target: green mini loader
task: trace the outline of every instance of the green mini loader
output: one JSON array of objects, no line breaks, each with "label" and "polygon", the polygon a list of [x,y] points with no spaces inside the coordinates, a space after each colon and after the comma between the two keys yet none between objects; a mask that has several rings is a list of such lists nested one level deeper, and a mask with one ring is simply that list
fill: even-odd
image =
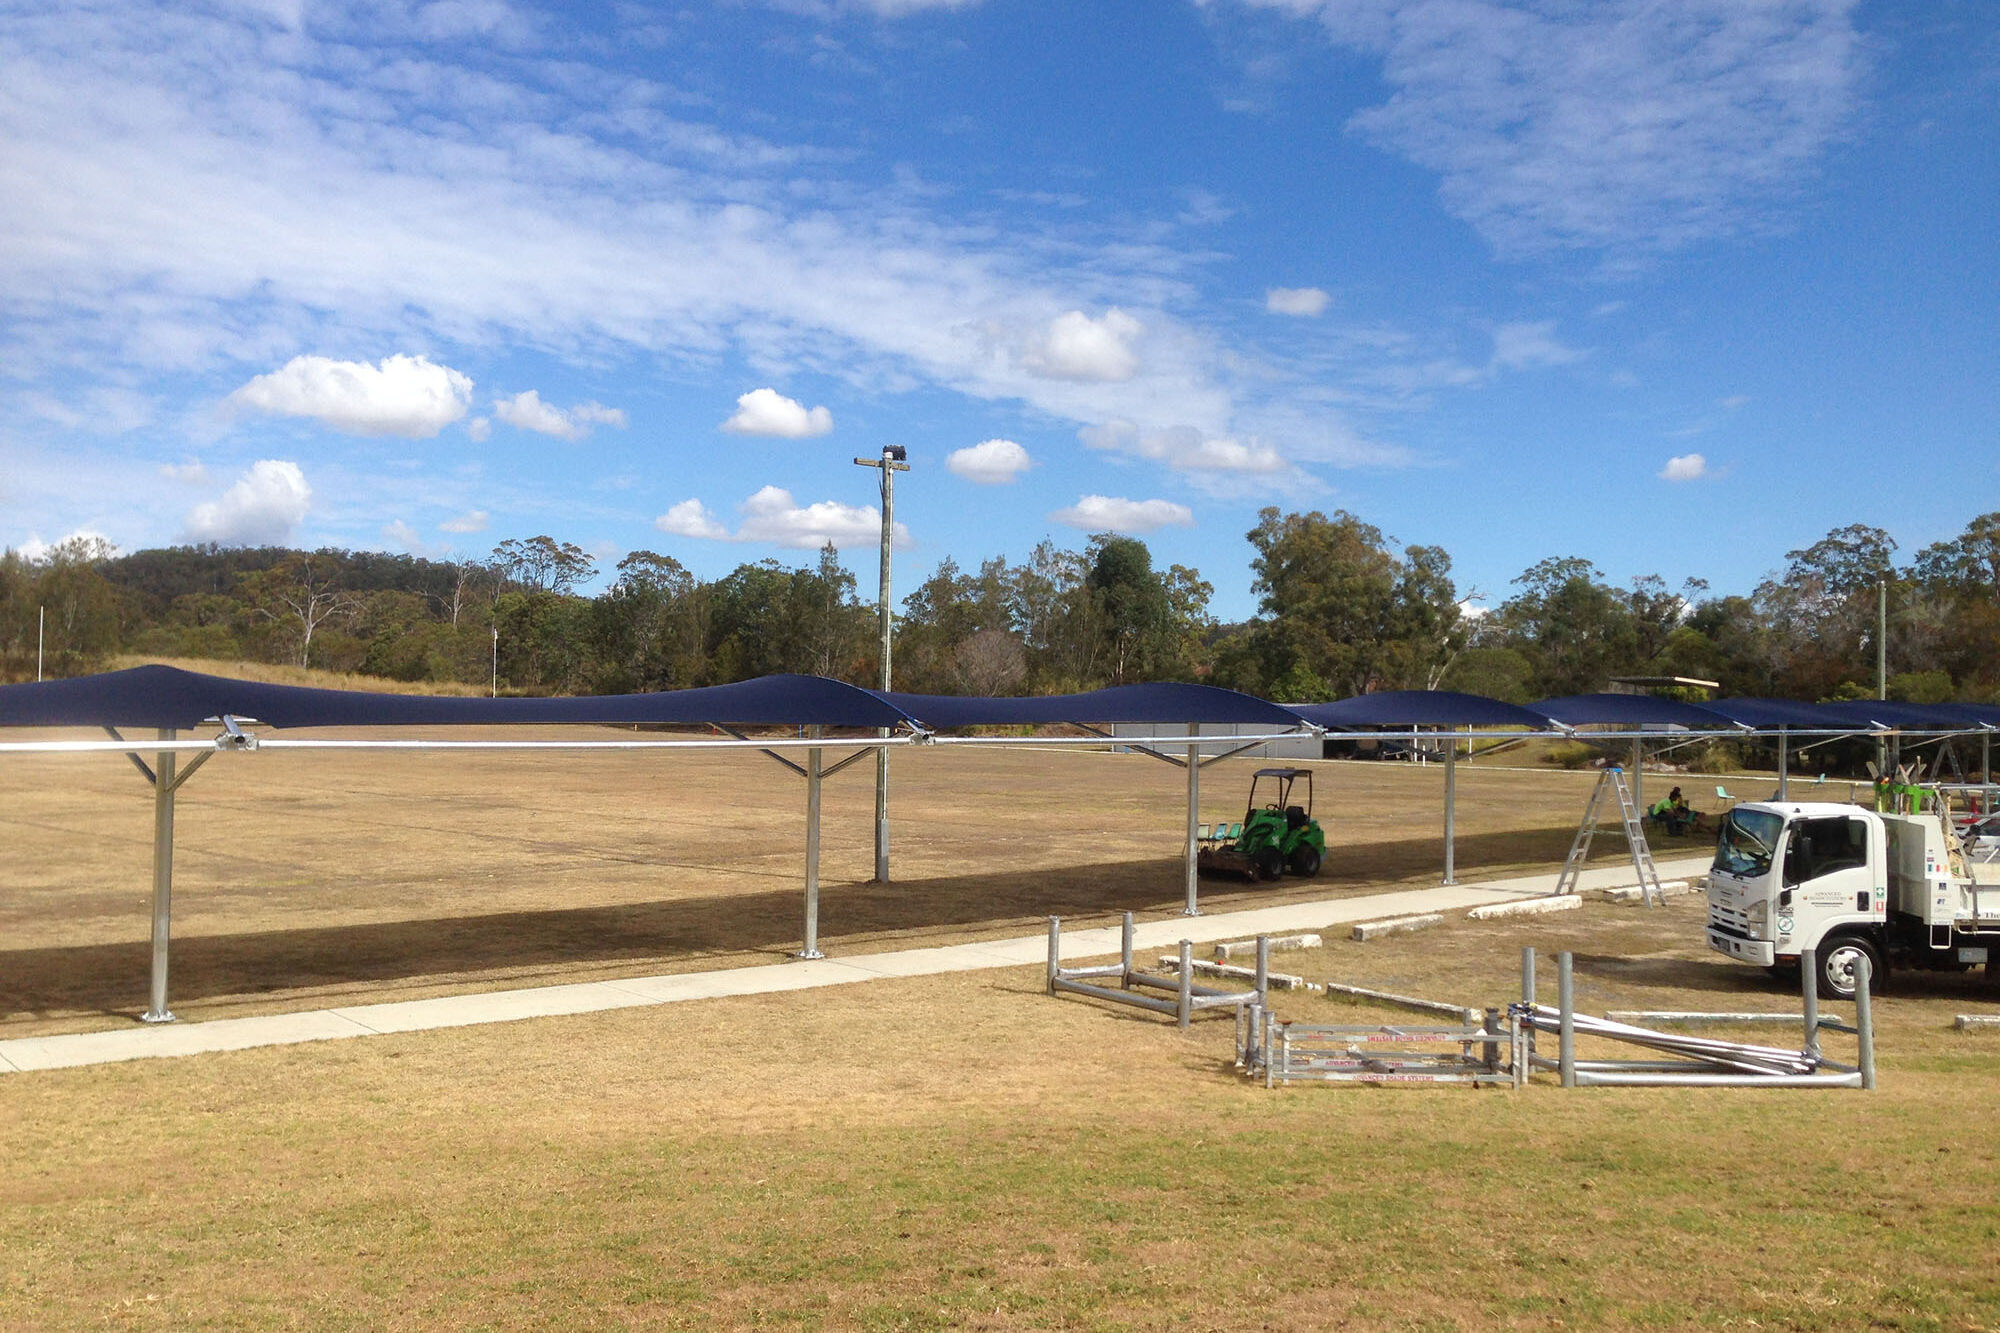
[{"label": "green mini loader", "polygon": [[[1313,817],[1313,773],[1308,769],[1272,768],[1255,771],[1246,812],[1240,825],[1216,825],[1198,849],[1198,863],[1202,872],[1235,874],[1265,881],[1276,880],[1285,871],[1305,878],[1318,875],[1324,859],[1325,839],[1320,825]],[[1271,801],[1259,805],[1260,786],[1267,778],[1275,783]],[[1293,804],[1294,788],[1301,778],[1304,782],[1304,805]]]}]

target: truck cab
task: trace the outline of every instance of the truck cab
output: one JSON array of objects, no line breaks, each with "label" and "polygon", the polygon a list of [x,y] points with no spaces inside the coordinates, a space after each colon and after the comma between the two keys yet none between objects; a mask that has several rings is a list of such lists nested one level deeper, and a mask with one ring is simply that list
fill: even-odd
[{"label": "truck cab", "polygon": [[1889,964],[1955,970],[1989,959],[2000,928],[2000,889],[1982,895],[1940,817],[1934,814],[1881,814],[1849,804],[1774,802],[1740,804],[1723,818],[1708,886],[1708,944],[1730,958],[1775,969],[1796,966],[1804,949],[1816,952],[1818,989],[1829,998],[1851,998],[1855,971],[1864,956],[1878,979]]}]

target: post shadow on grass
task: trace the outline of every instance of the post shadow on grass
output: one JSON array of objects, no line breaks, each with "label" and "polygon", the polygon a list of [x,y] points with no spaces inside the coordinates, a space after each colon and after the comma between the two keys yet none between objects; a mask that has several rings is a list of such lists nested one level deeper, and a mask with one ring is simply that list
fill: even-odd
[{"label": "post shadow on grass", "polygon": [[[635,903],[209,935],[181,933],[174,938],[170,996],[178,1003],[312,990],[320,1003],[370,1003],[373,984],[414,981],[449,986],[459,977],[486,975],[493,986],[559,983],[572,968],[624,964],[672,969],[708,958],[717,966],[778,960],[798,947],[803,890],[790,887],[742,893],[717,893]],[[1182,904],[1182,861],[1169,857],[1065,868],[873,883],[821,884],[820,940],[837,959],[843,944],[891,945],[898,934],[942,927],[1032,933],[1050,913],[1086,922],[1126,911],[1155,916],[1176,912]],[[0,1019],[78,1014],[135,1015],[144,1007],[151,945],[137,941],[0,951]],[[1272,884],[1204,877],[1202,902],[1214,912],[1354,893],[1436,873],[1441,852],[1435,839],[1409,839],[1334,850],[1322,875],[1308,882],[1287,877]],[[1547,843],[1559,860],[1571,832],[1556,829],[1460,837],[1460,864],[1518,863]],[[201,879],[190,875],[176,887],[183,905],[201,898]],[[337,899],[341,881],[329,875],[321,892]]]}]

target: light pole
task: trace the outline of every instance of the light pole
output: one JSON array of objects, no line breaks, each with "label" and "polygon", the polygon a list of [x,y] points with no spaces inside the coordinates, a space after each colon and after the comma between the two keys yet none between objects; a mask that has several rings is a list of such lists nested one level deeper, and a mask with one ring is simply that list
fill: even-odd
[{"label": "light pole", "polygon": [[43,681],[44,646],[45,642],[45,623],[46,607],[38,607],[37,682]]},{"label": "light pole", "polygon": [[[905,447],[884,445],[879,459],[854,458],[856,465],[880,470],[882,525],[881,529],[879,598],[878,605],[880,637],[880,688],[885,691],[891,688],[892,637],[891,556],[893,537],[893,477],[896,472],[909,470]],[[890,880],[889,855],[888,790],[889,756],[887,747],[878,747],[876,757],[875,848],[875,882],[887,884]],[[889,730],[878,729],[878,737],[887,738]]]},{"label": "light pole", "polygon": [[492,635],[492,668],[490,697],[497,698],[497,670],[498,632],[497,626],[493,626],[491,631]]},{"label": "light pole", "polygon": [[[1886,700],[1886,578],[1878,578],[1878,611],[1877,654],[1878,700]],[[1878,738],[1877,772],[1888,773],[1889,753],[1886,740]],[[1892,783],[1898,780],[1895,774],[1889,774]]]}]

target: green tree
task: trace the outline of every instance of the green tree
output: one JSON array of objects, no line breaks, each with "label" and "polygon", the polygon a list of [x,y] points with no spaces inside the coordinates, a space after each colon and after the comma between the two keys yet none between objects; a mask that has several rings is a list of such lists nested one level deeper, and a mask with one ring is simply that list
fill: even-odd
[{"label": "green tree", "polygon": [[507,580],[525,589],[566,595],[596,575],[595,560],[573,543],[558,541],[544,534],[523,540],[510,539],[493,548],[493,562]]},{"label": "green tree", "polygon": [[1389,551],[1383,532],[1348,512],[1288,514],[1267,507],[1248,537],[1255,552],[1252,563],[1262,616],[1239,637],[1217,650],[1217,682],[1280,695],[1294,702],[1362,694],[1379,689],[1434,687],[1466,640],[1448,556],[1438,547],[1408,547],[1401,558]]},{"label": "green tree", "polygon": [[1512,582],[1521,591],[1498,608],[1498,624],[1508,643],[1527,658],[1534,668],[1534,688],[1540,698],[1598,691],[1608,676],[1634,664],[1638,649],[1638,635],[1628,600],[1601,582],[1598,569],[1588,560],[1572,557],[1541,560]]},{"label": "green tree", "polygon": [[301,666],[310,667],[315,638],[326,626],[343,624],[357,614],[363,604],[361,598],[342,584],[340,564],[334,552],[293,553],[271,567],[241,576],[237,592],[254,613],[276,628],[280,643],[289,645],[289,656]]}]

